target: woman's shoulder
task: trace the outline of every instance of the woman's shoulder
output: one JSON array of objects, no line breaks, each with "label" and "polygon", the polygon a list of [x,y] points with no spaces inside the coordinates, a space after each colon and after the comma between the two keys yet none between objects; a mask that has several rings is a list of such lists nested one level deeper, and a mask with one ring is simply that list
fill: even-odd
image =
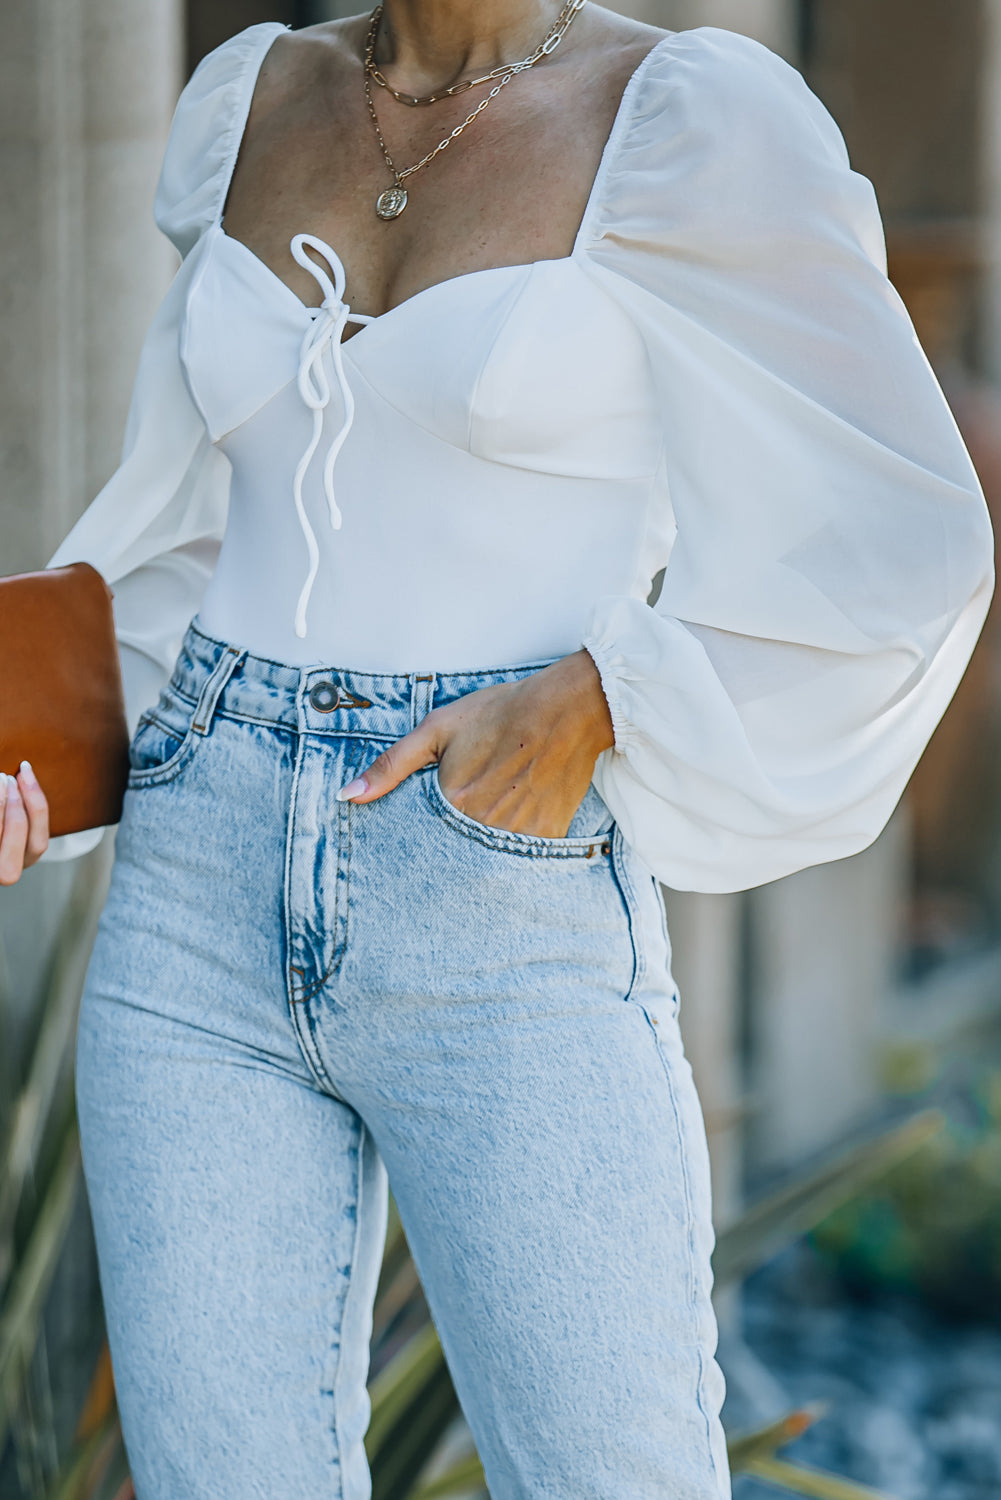
[{"label": "woman's shoulder", "polygon": [[203,57],[183,89],[176,105],[154,198],[154,214],[157,224],[184,256],[221,210],[236,152],[262,65],[277,38],[288,33],[287,24],[278,21],[254,24],[232,36]]},{"label": "woman's shoulder", "polygon": [[695,157],[718,149],[733,157],[768,150],[779,160],[802,148],[822,147],[846,164],[847,152],[840,128],[798,70],[766,45],[742,34],[708,25],[685,31],[667,33],[653,48],[639,69],[624,144],[668,157],[685,150]]},{"label": "woman's shoulder", "polygon": [[658,239],[658,228],[724,234],[734,226],[790,217],[810,199],[814,205],[842,196],[851,173],[846,145],[837,123],[797,69],[765,45],[735,32],[705,26],[665,35],[646,56],[630,82],[607,161],[594,225],[599,240],[610,234],[621,243],[631,241],[630,224],[647,244]]}]

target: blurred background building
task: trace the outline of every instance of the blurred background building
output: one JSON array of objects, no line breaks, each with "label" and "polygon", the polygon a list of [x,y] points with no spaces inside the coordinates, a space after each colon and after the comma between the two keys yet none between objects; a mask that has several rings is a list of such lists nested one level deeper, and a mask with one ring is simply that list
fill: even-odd
[{"label": "blurred background building", "polygon": [[[962,1058],[983,1049],[1001,1013],[1001,648],[995,608],[968,673],[885,834],[864,853],[737,896],[666,893],[687,1046],[700,1087],[712,1149],[718,1226],[725,1226],[760,1187],[848,1140],[882,1117],[934,1057]],[[278,19],[299,27],[359,8],[313,0],[7,0],[0,67],[0,574],[40,567],[116,465],[139,346],[177,260],[152,223],[152,195],[173,106],[184,78],[209,49],[252,22]],[[998,523],[1001,495],[1001,0],[637,0],[614,7],[665,28],[715,24],[755,36],[801,68],[844,131],[854,166],[873,180],[883,212],[891,271],[974,457]],[[41,865],[0,896],[0,1089],[8,1096],[23,1068],[73,866]],[[78,1208],[80,1255],[60,1276],[68,1300],[93,1273],[83,1206]],[[105,880],[110,850],[103,850],[93,878]],[[731,1302],[721,1315],[738,1329],[739,1313]]]}]

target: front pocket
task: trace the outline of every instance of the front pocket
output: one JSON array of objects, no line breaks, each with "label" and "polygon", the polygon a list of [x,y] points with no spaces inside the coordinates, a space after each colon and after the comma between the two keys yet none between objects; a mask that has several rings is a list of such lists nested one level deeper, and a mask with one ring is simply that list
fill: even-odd
[{"label": "front pocket", "polygon": [[484,824],[470,817],[448,801],[440,787],[438,766],[434,765],[421,773],[425,794],[435,814],[454,831],[485,846],[501,852],[544,858],[591,858],[610,855],[613,825],[604,803],[591,785],[571,825],[578,825],[590,815],[596,830],[562,838],[551,838],[514,832]]},{"label": "front pocket", "polygon": [[198,736],[192,727],[195,704],[189,705],[165,692],[155,710],[147,710],[140,717],[128,749],[130,770],[126,786],[133,789],[153,785],[159,785],[172,780],[182,771],[195,752]]}]

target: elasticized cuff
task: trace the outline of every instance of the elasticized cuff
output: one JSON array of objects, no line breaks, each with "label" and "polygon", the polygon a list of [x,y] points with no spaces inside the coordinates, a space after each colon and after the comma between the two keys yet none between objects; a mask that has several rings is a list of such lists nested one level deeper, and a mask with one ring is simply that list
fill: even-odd
[{"label": "elasticized cuff", "polygon": [[614,752],[623,753],[632,736],[632,728],[625,714],[618,688],[616,669],[619,658],[614,647],[593,636],[587,636],[582,641],[582,646],[591,656],[599,673],[602,687],[608,706],[613,728]]}]

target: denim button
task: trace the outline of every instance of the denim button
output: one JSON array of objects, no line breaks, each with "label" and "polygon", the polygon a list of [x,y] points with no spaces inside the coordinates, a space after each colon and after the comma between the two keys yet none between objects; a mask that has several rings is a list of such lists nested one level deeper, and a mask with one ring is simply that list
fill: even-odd
[{"label": "denim button", "polygon": [[309,701],[314,708],[321,712],[327,712],[337,707],[339,700],[339,691],[336,684],[330,681],[322,681],[315,684],[309,692]]}]

